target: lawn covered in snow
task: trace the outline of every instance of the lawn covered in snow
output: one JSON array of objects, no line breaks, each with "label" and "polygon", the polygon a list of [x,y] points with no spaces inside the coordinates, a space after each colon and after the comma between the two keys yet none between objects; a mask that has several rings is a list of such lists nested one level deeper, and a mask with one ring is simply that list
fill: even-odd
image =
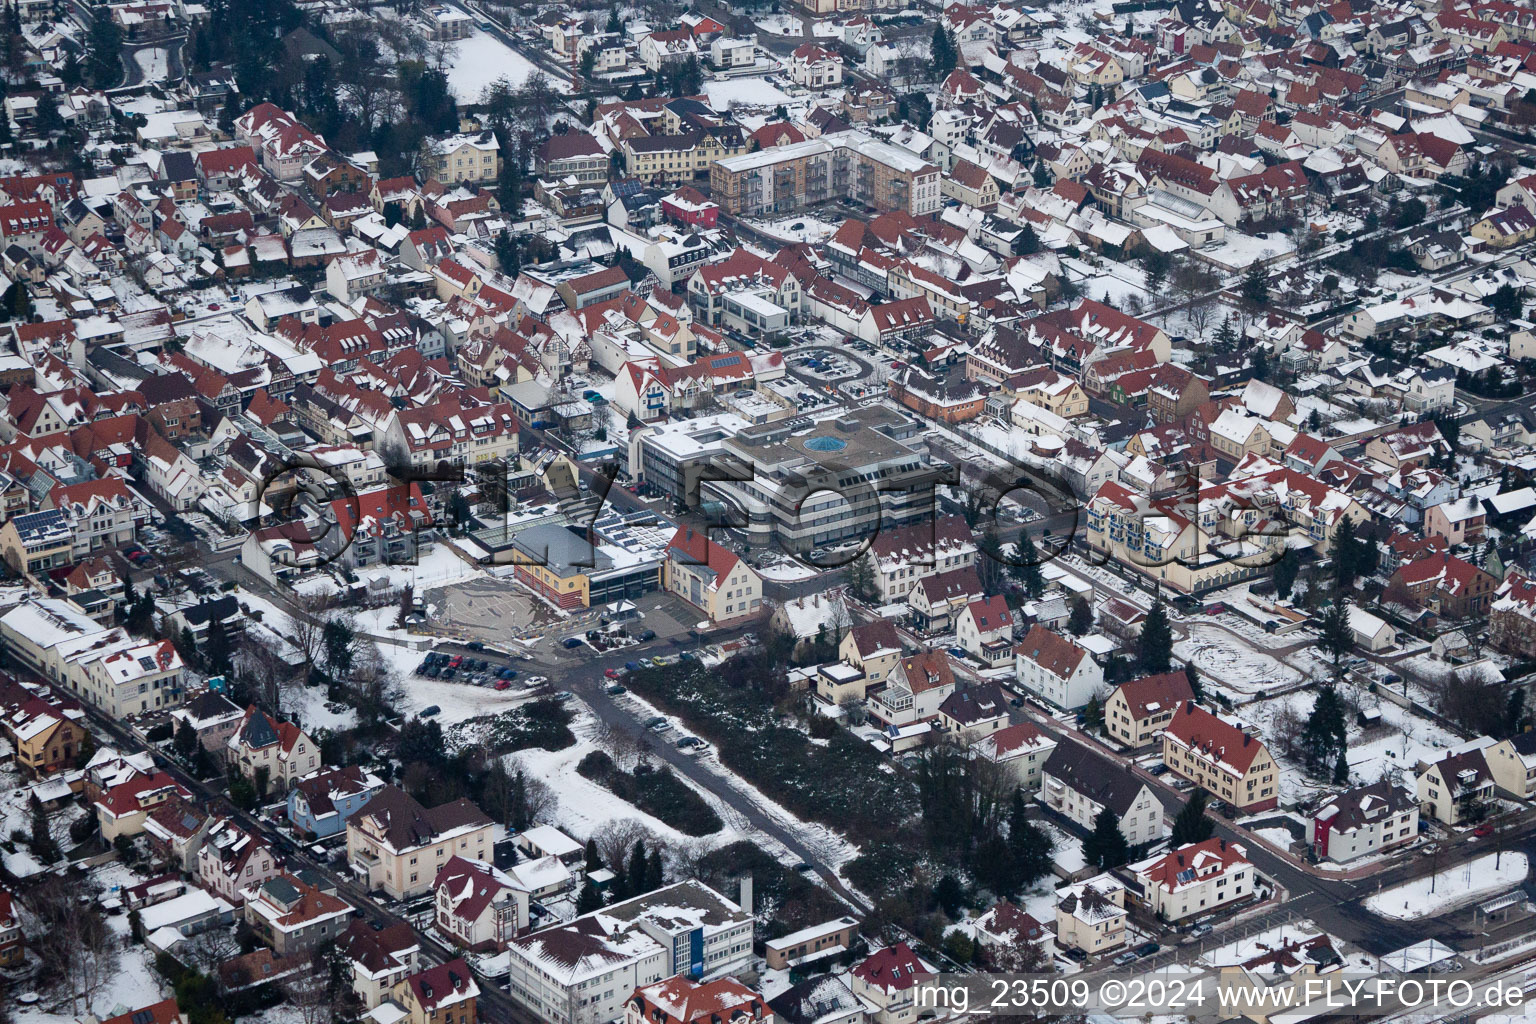
[{"label": "lawn covered in snow", "polygon": [[771,82],[761,78],[741,78],[727,81],[705,81],[703,87],[709,106],[716,111],[726,111],[734,104],[752,106],[771,107],[794,102],[791,97]]},{"label": "lawn covered in snow", "polygon": [[[476,31],[472,36],[453,42],[451,63],[447,69],[450,89],[459,103],[477,103],[486,87],[504,76],[515,87],[522,87],[535,72],[544,73],[528,59],[490,34]],[[569,92],[569,82],[546,74],[554,93]]]},{"label": "lawn covered in snow", "polygon": [[1527,855],[1517,852],[1504,852],[1502,856],[1490,853],[1467,862],[1386,890],[1367,899],[1364,904],[1366,909],[1380,916],[1396,920],[1410,921],[1437,916],[1519,885],[1525,880],[1528,870]]}]

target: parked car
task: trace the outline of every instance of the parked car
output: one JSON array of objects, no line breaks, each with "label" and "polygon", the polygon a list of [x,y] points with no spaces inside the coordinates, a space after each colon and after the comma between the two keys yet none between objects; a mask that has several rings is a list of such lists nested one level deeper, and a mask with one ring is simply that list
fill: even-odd
[{"label": "parked car", "polygon": [[573,649],[583,645],[584,641],[581,637],[572,636],[567,638],[562,642],[562,646],[567,649]]},{"label": "parked car", "polygon": [[657,635],[653,629],[645,629],[638,635],[637,639],[643,643],[655,640]]},{"label": "parked car", "polygon": [[1213,926],[1208,923],[1196,924],[1190,931],[1189,935],[1194,938],[1202,937],[1208,934],[1213,930]]},{"label": "parked car", "polygon": [[1226,610],[1224,604],[1218,602],[1206,607],[1205,612],[1209,615],[1218,615],[1224,613]]},{"label": "parked car", "polygon": [[1161,763],[1157,763],[1148,768],[1149,775],[1160,776],[1168,772],[1168,765]]},{"label": "parked car", "polygon": [[1494,831],[1494,825],[1488,821],[1480,824],[1473,829],[1473,836],[1483,838],[1492,835]]},{"label": "parked car", "polygon": [[619,670],[615,668],[609,668],[604,671],[604,676],[609,679],[615,679],[619,678],[621,674]]},{"label": "parked car", "polygon": [[510,681],[506,679],[498,679],[494,685],[494,689],[499,691],[508,689],[511,685]]},{"label": "parked car", "polygon": [[445,681],[452,681],[456,674],[456,669],[450,666],[445,668],[441,671],[440,678]]},{"label": "parked car", "polygon": [[655,716],[645,723],[647,729],[657,733],[668,731],[672,726],[665,717],[659,716]]},{"label": "parked car", "polygon": [[1125,966],[1133,962],[1138,958],[1136,953],[1132,951],[1126,951],[1115,957],[1111,963],[1115,966]]},{"label": "parked car", "polygon": [[465,658],[461,655],[453,655],[448,662],[448,667],[454,669],[459,669],[463,664]]},{"label": "parked car", "polygon": [[621,684],[615,683],[605,688],[605,692],[611,696],[616,696],[621,695],[627,692],[627,688]]},{"label": "parked car", "polygon": [[1081,963],[1087,959],[1087,953],[1080,949],[1074,947],[1063,950],[1063,955],[1072,960]]},{"label": "parked car", "polygon": [[1148,957],[1156,954],[1160,949],[1160,945],[1156,942],[1148,942],[1134,949],[1135,955],[1140,958]]},{"label": "parked car", "polygon": [[441,708],[436,704],[428,706],[421,711],[419,715],[420,718],[427,718],[435,716],[441,712]]},{"label": "parked car", "polygon": [[484,643],[479,641],[471,641],[466,644],[467,649],[478,652],[485,649]]},{"label": "parked car", "polygon": [[638,672],[641,668],[641,664],[636,661],[629,661],[625,663],[625,669],[630,672]]}]

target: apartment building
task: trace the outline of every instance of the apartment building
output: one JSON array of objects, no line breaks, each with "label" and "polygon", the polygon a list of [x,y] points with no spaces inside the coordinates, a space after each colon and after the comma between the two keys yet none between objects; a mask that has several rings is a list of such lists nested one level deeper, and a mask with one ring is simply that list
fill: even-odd
[{"label": "apartment building", "polygon": [[1312,813],[1307,823],[1306,840],[1318,858],[1344,863],[1410,842],[1418,835],[1419,810],[1413,792],[1385,780],[1332,796]]},{"label": "apartment building", "polygon": [[463,798],[428,809],[402,790],[392,785],[384,788],[347,821],[347,858],[352,871],[371,889],[382,889],[390,898],[403,899],[429,892],[438,873],[453,855],[488,862],[500,828],[471,802]]},{"label": "apartment building", "polygon": [[718,975],[737,971],[752,958],[752,914],[698,881],[679,882],[559,925],[515,939],[509,946],[509,992],[512,998],[546,1024],[599,1024],[622,1016],[627,998],[636,989],[679,974]]},{"label": "apartment building", "polygon": [[475,133],[459,133],[430,139],[427,144],[430,155],[430,176],[445,184],[494,184],[499,178],[501,166],[499,147],[494,132],[488,130]]},{"label": "apartment building", "polygon": [[1475,749],[1448,753],[1437,762],[1421,766],[1416,782],[1416,792],[1421,814],[1447,825],[1456,825],[1465,821],[1478,819],[1484,812],[1489,800],[1494,797],[1496,788],[1493,774],[1483,750]]},{"label": "apartment building", "polygon": [[336,950],[350,968],[352,990],[365,1010],[371,1010],[383,1003],[396,983],[417,971],[421,949],[411,926],[401,921],[381,929],[361,920],[353,920],[336,941]]},{"label": "apartment building", "polygon": [[1056,748],[1057,741],[1028,721],[1023,721],[1001,728],[971,745],[972,753],[1001,767],[1011,775],[1015,783],[1028,795],[1037,791],[1042,787],[1043,768]]},{"label": "apartment building", "polygon": [[530,892],[512,877],[487,862],[455,856],[444,865],[434,880],[434,917],[438,930],[459,946],[478,951],[505,949],[507,944],[528,928]]},{"label": "apartment building", "polygon": [[732,217],[794,212],[812,204],[837,199],[857,201],[882,212],[901,211],[920,217],[937,212],[943,204],[940,169],[908,151],[859,131],[849,130],[715,161],[710,168],[712,197]]},{"label": "apartment building", "polygon": [[1103,685],[1103,670],[1084,647],[1036,623],[1015,647],[1015,673],[1017,685],[1022,689],[1055,705],[1070,710],[1086,706]]},{"label": "apartment building", "polygon": [[1104,728],[1107,735],[1133,749],[1154,742],[1181,705],[1195,698],[1187,676],[1182,670],[1145,677],[1120,684],[1104,702]]},{"label": "apartment building", "polygon": [[391,1000],[400,1011],[399,1024],[478,1024],[477,1007],[480,989],[464,959],[454,959],[446,963],[422,970],[397,982],[391,992]]},{"label": "apartment building", "polygon": [[1200,707],[1192,701],[1186,701],[1163,729],[1162,761],[1169,769],[1244,813],[1273,809],[1278,803],[1279,768],[1261,740],[1235,725]]},{"label": "apartment building", "polygon": [[1099,813],[1107,808],[1116,816],[1121,833],[1132,847],[1153,842],[1165,835],[1162,804],[1149,785],[1129,772],[1109,770],[1109,763],[1075,743],[1057,744],[1042,765],[1040,789],[1037,798],[1043,805],[1063,815],[1085,830],[1092,831]]},{"label": "apartment building", "polygon": [[1142,899],[1148,910],[1162,920],[1172,922],[1209,913],[1217,909],[1246,899],[1254,894],[1255,872],[1243,846],[1220,837],[1214,837],[1200,843],[1187,845],[1131,868],[1142,889]]},{"label": "apartment building", "polygon": [[105,628],[67,600],[31,598],[0,615],[0,638],[21,664],[76,697],[119,719],[145,712],[178,706],[182,703],[185,665],[170,641],[140,640],[115,627]]}]

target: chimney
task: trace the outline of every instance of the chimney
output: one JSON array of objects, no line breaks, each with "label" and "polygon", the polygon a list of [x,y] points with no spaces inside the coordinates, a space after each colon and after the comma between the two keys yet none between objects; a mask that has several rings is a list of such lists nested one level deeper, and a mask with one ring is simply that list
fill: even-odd
[{"label": "chimney", "polygon": [[743,912],[749,915],[753,915],[753,877],[750,872],[743,875],[739,880],[739,904]]}]

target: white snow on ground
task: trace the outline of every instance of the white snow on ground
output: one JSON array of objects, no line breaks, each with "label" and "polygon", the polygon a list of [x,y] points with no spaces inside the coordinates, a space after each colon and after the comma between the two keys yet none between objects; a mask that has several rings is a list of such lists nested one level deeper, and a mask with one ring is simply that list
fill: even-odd
[{"label": "white snow on ground", "polygon": [[725,81],[707,81],[702,85],[710,107],[717,111],[725,111],[733,104],[751,105],[767,107],[793,103],[792,97],[764,78],[742,78]]},{"label": "white snow on ground", "polygon": [[550,816],[553,823],[572,836],[583,838],[591,837],[610,821],[635,820],[670,847],[697,845],[710,849],[746,838],[757,844],[779,845],[749,826],[738,829],[735,815],[708,792],[693,786],[685,776],[677,775],[707,801],[726,824],[715,834],[699,837],[685,835],[576,772],[576,767],[583,757],[600,747],[596,718],[585,710],[571,724],[577,743],[560,751],[528,749],[507,755],[508,767],[520,766],[525,773],[550,785],[556,796],[557,806]]},{"label": "white snow on ground", "polygon": [[358,579],[368,581],[383,578],[396,588],[412,585],[419,591],[452,583],[484,577],[484,571],[461,558],[446,542],[439,541],[420,556],[415,564],[376,565],[357,570]]},{"label": "white snow on ground", "polygon": [[801,20],[791,15],[782,13],[758,17],[754,19],[754,26],[762,31],[778,35],[786,35],[797,36],[802,34],[803,28]]},{"label": "white snow on ground", "polygon": [[160,48],[140,49],[134,53],[135,62],[141,70],[146,81],[155,82],[164,80],[168,73],[167,58],[167,50]]},{"label": "white snow on ground", "polygon": [[1295,842],[1295,838],[1288,829],[1281,827],[1268,827],[1253,830],[1257,835],[1283,850],[1289,849],[1290,845]]},{"label": "white snow on ground", "polygon": [[1242,641],[1228,632],[1214,627],[1191,624],[1186,638],[1174,646],[1174,653],[1182,659],[1193,661],[1202,674],[1241,694],[1261,693],[1302,682],[1302,674],[1269,655],[1243,645]]},{"label": "white snow on ground", "polygon": [[[413,675],[413,669],[425,656],[424,652],[410,652],[400,653],[395,659],[402,694],[395,707],[404,715],[411,718],[430,705],[436,705],[442,710],[433,718],[446,727],[474,718],[498,714],[533,699],[520,685],[522,679],[514,680],[511,688],[499,691],[491,687],[478,687],[454,681],[445,681]],[[391,653],[390,645],[379,645],[387,658]]]},{"label": "white snow on ground", "polygon": [[814,244],[823,242],[830,238],[840,227],[839,223],[821,220],[811,216],[796,216],[773,221],[748,221],[750,226],[764,235],[790,242],[805,242]]},{"label": "white snow on ground", "polygon": [[[844,837],[824,825],[803,820],[767,796],[756,787],[719,763],[716,754],[712,753],[700,760],[700,764],[720,776],[735,790],[752,801],[763,814],[773,819],[803,845],[814,852],[820,864],[833,871],[850,891],[859,892],[842,874],[843,867],[860,853],[859,848]],[[638,707],[637,718],[645,720],[662,713],[656,707],[631,691],[622,698]],[[683,722],[674,716],[667,715],[675,729],[687,731]],[[679,732],[664,733],[664,740],[674,741],[681,736]]]},{"label": "white snow on ground", "polygon": [[452,44],[453,55],[447,71],[450,89],[460,103],[477,103],[486,87],[503,76],[515,87],[521,87],[535,72],[545,74],[554,92],[569,92],[569,82],[557,79],[540,69],[525,57],[488,33],[477,31],[473,35]]},{"label": "white snow on ground", "polygon": [[343,730],[355,727],[357,723],[356,709],[337,704],[328,709],[327,686],[311,687],[300,685],[283,690],[281,710],[286,713],[296,713],[307,732],[319,729]]},{"label": "white snow on ground", "polygon": [[787,559],[774,565],[759,567],[756,572],[764,579],[779,582],[795,582],[813,578],[819,575],[822,571],[806,565],[792,559]]},{"label": "white snow on ground", "polygon": [[1053,843],[1052,861],[1062,875],[1069,876],[1083,869],[1085,865],[1081,841],[1074,836],[1068,835],[1063,829],[1048,820],[1035,822],[1051,839]]},{"label": "white snow on ground", "polygon": [[1525,853],[1506,852],[1501,855],[1487,854],[1473,860],[1386,890],[1367,899],[1364,904],[1365,909],[1380,916],[1396,920],[1411,921],[1440,915],[1521,884],[1529,871]]},{"label": "white snow on ground", "polygon": [[[100,1019],[159,1000],[164,980],[153,970],[151,954],[147,947],[135,944],[129,934],[130,927],[126,913],[105,918],[109,928],[117,937],[121,946],[115,963],[104,974],[101,986],[88,1001],[83,999],[73,1006],[67,996],[60,1001],[58,992],[38,991],[43,1000],[32,1006],[15,1006],[15,997],[28,990],[25,986],[12,990],[8,997],[16,1024],[73,1024],[91,1014]],[[110,891],[112,884],[136,884],[144,879],[127,871],[116,861],[90,871],[90,880],[104,891]]]}]

